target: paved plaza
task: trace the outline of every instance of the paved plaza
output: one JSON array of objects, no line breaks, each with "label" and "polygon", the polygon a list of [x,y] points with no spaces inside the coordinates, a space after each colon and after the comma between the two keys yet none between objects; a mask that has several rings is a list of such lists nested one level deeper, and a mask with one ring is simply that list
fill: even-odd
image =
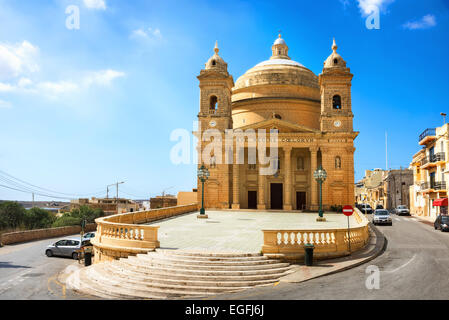
[{"label": "paved plaza", "polygon": [[[162,249],[176,249],[192,251],[237,252],[260,253],[263,243],[263,234],[262,230],[279,229],[324,229],[347,228],[347,217],[342,214],[330,213],[325,213],[326,222],[316,222],[317,213],[277,212],[245,211],[206,211],[210,219],[197,219],[198,212],[188,214],[148,224],[151,225],[160,226],[158,237]],[[353,215],[350,219],[350,226],[354,227],[358,225]]]}]

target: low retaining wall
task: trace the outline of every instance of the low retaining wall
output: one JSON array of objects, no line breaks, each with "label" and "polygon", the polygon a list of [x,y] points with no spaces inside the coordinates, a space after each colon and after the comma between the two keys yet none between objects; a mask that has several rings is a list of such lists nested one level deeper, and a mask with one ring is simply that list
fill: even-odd
[{"label": "low retaining wall", "polygon": [[262,249],[263,254],[273,258],[290,261],[296,261],[304,259],[305,252],[304,248],[306,244],[313,244],[315,248],[314,251],[314,258],[319,259],[326,259],[344,256],[362,248],[369,242],[369,222],[367,218],[356,209],[354,213],[358,226],[350,229],[350,233],[346,228],[336,229],[296,230],[263,230],[264,236],[264,243]]},{"label": "low retaining wall", "polygon": [[[76,234],[81,234],[81,226],[67,226],[69,227],[64,227],[43,229],[39,229],[22,231],[7,233],[2,234],[0,240],[1,245],[7,245],[37,240],[44,239],[52,238]],[[96,223],[86,225],[85,232],[90,232],[96,230]]]},{"label": "low retaining wall", "polygon": [[158,231],[159,227],[155,226],[141,225],[143,224],[191,212],[198,211],[198,203],[188,205],[157,209],[121,214],[100,218],[96,220],[98,226],[96,236],[91,241],[94,247],[95,263],[113,260],[141,253],[145,253],[152,251],[160,246],[158,239]]}]

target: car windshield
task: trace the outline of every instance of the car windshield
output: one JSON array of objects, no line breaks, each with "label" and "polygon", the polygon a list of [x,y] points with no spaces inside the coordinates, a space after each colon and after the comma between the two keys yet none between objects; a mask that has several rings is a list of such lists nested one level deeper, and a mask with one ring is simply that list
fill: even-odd
[{"label": "car windshield", "polygon": [[375,215],[389,215],[389,212],[386,210],[376,210]]},{"label": "car windshield", "polygon": [[407,209],[407,207],[402,205],[398,206],[398,209]]},{"label": "car windshield", "polygon": [[442,222],[445,223],[449,223],[449,216],[442,216],[441,219]]}]

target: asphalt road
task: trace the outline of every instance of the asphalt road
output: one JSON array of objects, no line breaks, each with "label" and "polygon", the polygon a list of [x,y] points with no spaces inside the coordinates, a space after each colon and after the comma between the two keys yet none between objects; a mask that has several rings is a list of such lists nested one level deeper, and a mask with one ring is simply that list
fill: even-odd
[{"label": "asphalt road", "polygon": [[[65,286],[58,281],[57,277],[59,273],[71,264],[76,265],[77,261],[69,258],[55,257],[48,258],[45,254],[45,249],[48,245],[57,241],[61,237],[53,239],[49,239],[14,245],[11,245],[0,248],[0,300],[29,300],[27,299],[40,300],[71,299],[82,299],[83,297],[75,294],[65,289]],[[68,236],[71,237],[76,237],[80,235]]]},{"label": "asphalt road", "polygon": [[[214,299],[237,299],[260,300],[266,299],[309,300],[332,299],[372,299],[376,300],[407,299],[449,299],[449,233],[437,231],[431,226],[411,217],[398,217],[393,214],[393,226],[378,226],[379,230],[386,236],[388,243],[387,249],[384,253],[368,263],[349,270],[300,283],[281,283],[277,286],[253,289],[234,294],[220,295],[214,297]],[[379,286],[377,290],[375,277],[377,273]],[[376,267],[380,271],[373,273]],[[366,284],[368,279],[368,288]]]},{"label": "asphalt road", "polygon": [[[387,249],[383,254],[368,263],[349,270],[297,284],[289,283],[281,283],[273,287],[265,287],[244,291],[239,293],[213,296],[212,299],[236,299],[259,300],[268,299],[297,300],[340,299],[449,299],[449,233],[437,231],[431,226],[411,217],[398,217],[393,214],[393,226],[378,226],[379,230],[384,233],[388,241]],[[44,300],[67,299],[90,299],[91,297],[81,296],[68,290],[57,279],[58,274],[68,266],[78,264],[70,258],[46,257],[44,253],[46,246],[58,239],[49,239],[0,248],[0,299],[40,299]],[[376,273],[367,272],[370,268],[378,268],[379,287],[375,288],[376,281],[367,281],[372,286],[366,287],[367,279],[375,279]]]}]

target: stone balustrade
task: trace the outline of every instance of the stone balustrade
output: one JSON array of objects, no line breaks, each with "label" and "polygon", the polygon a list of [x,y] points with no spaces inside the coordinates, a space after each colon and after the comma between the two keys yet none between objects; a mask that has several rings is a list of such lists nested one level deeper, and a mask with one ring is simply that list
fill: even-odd
[{"label": "stone balustrade", "polygon": [[263,254],[273,258],[293,261],[303,259],[305,253],[304,248],[305,244],[314,244],[314,258],[319,259],[333,258],[348,255],[348,254],[364,247],[369,242],[369,220],[356,209],[354,213],[357,222],[357,226],[350,228],[349,234],[347,228],[335,229],[320,229],[298,230],[263,230],[264,236],[264,243],[262,249]]},{"label": "stone balustrade", "polygon": [[141,253],[145,253],[152,251],[160,246],[158,239],[158,226],[148,226],[143,224],[156,221],[186,213],[193,212],[198,210],[198,204],[194,204],[150,210],[126,213],[109,216],[96,219],[97,227],[96,237],[91,240],[94,247],[95,263],[103,261],[108,261]]}]

